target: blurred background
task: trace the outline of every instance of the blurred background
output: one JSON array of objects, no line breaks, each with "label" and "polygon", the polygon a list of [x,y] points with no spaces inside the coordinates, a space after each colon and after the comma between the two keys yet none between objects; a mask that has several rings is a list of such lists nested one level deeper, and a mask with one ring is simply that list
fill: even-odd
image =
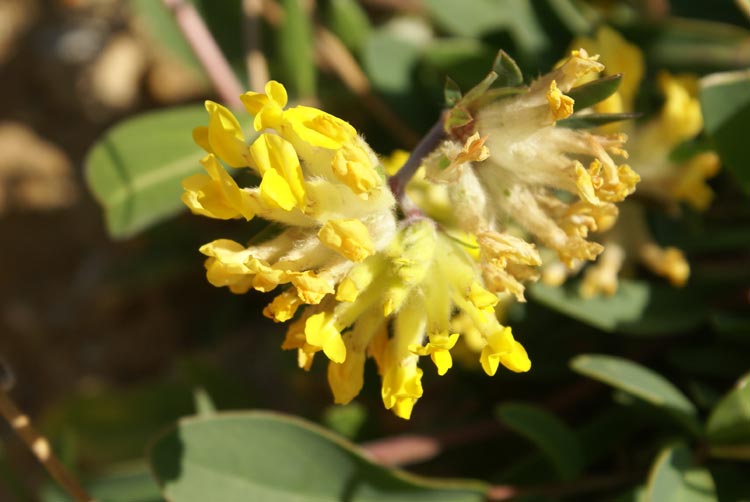
[{"label": "blurred background", "polygon": [[[414,467],[415,471],[438,476],[462,476],[519,482],[528,480],[528,467],[515,462],[529,448],[523,439],[497,433],[493,410],[498,402],[515,399],[539,403],[578,427],[595,417],[620,432],[592,464],[593,473],[642,464],[654,448],[629,445],[628,440],[655,441],[671,429],[647,413],[645,423],[631,423],[642,412],[624,399],[614,403],[605,388],[585,385],[567,368],[568,359],[581,352],[607,352],[633,357],[675,380],[706,412],[750,366],[750,206],[735,173],[723,171],[710,183],[718,195],[710,209],[700,214],[685,207],[678,218],[658,209],[648,215],[657,240],[684,249],[694,270],[687,288],[676,290],[641,268],[632,274],[650,285],[649,327],[599,324],[549,299],[511,307],[508,320],[531,353],[535,369],[528,375],[500,375],[490,380],[470,366],[459,366],[443,379],[426,370],[425,393],[410,422],[400,421],[382,408],[376,369],[368,362],[365,388],[353,406],[332,407],[323,364],[307,374],[297,369],[295,354],[278,350],[285,330],[261,316],[264,294],[235,296],[206,283],[198,246],[226,234],[250,236],[256,230],[234,222],[207,221],[166,208],[144,223],[122,230],[110,221],[87,184],[87,153],[109,127],[142,113],[219,99],[160,2],[153,0],[0,0],[0,356],[15,373],[13,396],[50,438],[65,462],[87,480],[115,472],[135,476],[130,500],[158,500],[146,471],[144,453],[151,436],[181,416],[193,413],[196,393],[205,391],[221,409],[268,408],[307,417],[360,441],[407,432],[437,434],[451,447],[445,455]],[[308,50],[307,61],[297,62],[285,55],[284,31],[271,16],[263,19],[263,41],[272,77],[287,82],[295,98],[314,103],[354,124],[381,154],[408,147],[440,116],[444,78],[450,75],[465,89],[485,76],[499,47],[515,57],[528,80],[548,70],[565,54],[572,39],[606,22],[614,25],[646,52],[648,76],[637,102],[646,117],[662,104],[653,76],[661,69],[702,74],[750,67],[748,19],[734,2],[673,1],[593,2],[538,0],[511,6],[512,2],[485,0],[495,14],[456,20],[448,2],[368,0],[360,3],[332,0],[306,4],[309,19],[335,33],[361,68],[371,90],[358,94],[333,64]],[[0,424],[0,501],[59,500],[42,471],[5,424]],[[243,75],[241,1],[196,2],[237,73]],[[726,480],[742,479],[746,465],[726,467]],[[181,132],[189,144],[191,128],[203,122],[199,111]],[[606,318],[608,305],[584,307]],[[162,197],[179,197],[179,179]],[[372,112],[381,105],[392,111],[393,117]],[[159,157],[161,145],[141,154]],[[495,461],[488,465],[486,451],[497,451]],[[312,83],[299,76],[312,70]]]}]

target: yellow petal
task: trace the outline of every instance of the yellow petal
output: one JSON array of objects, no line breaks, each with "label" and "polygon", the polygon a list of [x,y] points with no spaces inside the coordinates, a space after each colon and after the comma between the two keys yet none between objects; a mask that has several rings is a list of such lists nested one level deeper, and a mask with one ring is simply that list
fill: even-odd
[{"label": "yellow petal", "polygon": [[264,316],[272,319],[276,322],[285,322],[291,319],[302,304],[302,303],[294,289],[289,289],[279,295],[268,305],[267,305],[263,311]]},{"label": "yellow petal", "polygon": [[247,166],[246,154],[247,152],[247,147],[241,127],[235,116],[225,107],[210,100],[205,102],[205,107],[209,114],[208,136],[208,141],[211,151],[222,160],[232,167],[242,167]]},{"label": "yellow petal", "polygon": [[359,219],[344,219],[342,220],[330,220],[325,223],[318,233],[318,237],[323,244],[333,250],[352,261],[359,262],[372,255],[375,251],[373,242],[368,229]]},{"label": "yellow petal", "polygon": [[259,188],[260,194],[263,201],[269,206],[273,208],[280,208],[288,212],[295,207],[297,201],[293,194],[289,185],[285,179],[274,169],[270,169],[265,172]]},{"label": "yellow petal", "polygon": [[275,134],[263,134],[254,141],[249,150],[253,166],[262,176],[271,170],[275,170],[284,180],[295,201],[295,205],[304,211],[306,205],[306,195],[303,174],[299,159],[292,145],[287,141]]},{"label": "yellow petal", "polygon": [[329,384],[334,395],[334,401],[338,404],[347,404],[358,395],[363,385],[363,379],[365,359],[365,354],[361,351],[351,351],[347,351],[346,358],[342,363],[329,362],[328,371],[327,375]]},{"label": "yellow petal", "polygon": [[356,130],[348,123],[334,116],[315,108],[303,106],[298,106],[284,112],[284,119],[289,124],[300,139],[313,146],[334,150],[342,147],[344,143],[352,140],[356,135]]},{"label": "yellow petal", "polygon": [[555,121],[564,119],[568,117],[573,113],[574,107],[574,100],[570,97],[564,94],[558,89],[556,80],[552,80],[552,81],[546,95],[550,110]]},{"label": "yellow petal", "polygon": [[346,349],[340,333],[334,324],[334,319],[331,313],[322,312],[309,317],[305,324],[305,335],[307,343],[316,347],[320,347],[329,359],[337,363],[343,363],[346,358]]}]

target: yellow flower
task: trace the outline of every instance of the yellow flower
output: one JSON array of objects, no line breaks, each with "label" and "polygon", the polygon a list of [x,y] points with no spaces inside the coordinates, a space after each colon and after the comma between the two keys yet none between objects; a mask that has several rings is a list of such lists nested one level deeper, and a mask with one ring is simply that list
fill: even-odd
[{"label": "yellow flower", "polygon": [[[346,403],[357,395],[361,387],[365,359],[369,355],[375,358],[382,378],[382,394],[384,405],[402,418],[409,418],[414,405],[422,394],[420,356],[430,356],[440,375],[444,375],[452,365],[451,352],[463,332],[478,333],[488,374],[494,374],[500,363],[515,371],[527,371],[531,365],[523,347],[514,340],[510,330],[499,323],[494,308],[498,298],[484,287],[480,267],[463,245],[437,229],[434,223],[421,219],[406,223],[386,248],[355,265],[339,284],[335,299],[327,296],[318,306],[309,307],[299,320],[290,326],[284,347],[305,353],[299,360],[302,367],[309,367],[312,355],[321,350],[329,359],[328,378],[336,403]],[[278,311],[286,316],[287,298],[278,301]],[[464,315],[465,319],[461,326],[452,323],[453,315]],[[389,338],[385,330],[389,323],[393,329]]]},{"label": "yellow flower", "polygon": [[185,191],[182,196],[182,201],[190,208],[193,213],[219,219],[233,219],[241,216],[248,220],[254,217],[253,204],[248,193],[242,190],[220,164],[213,154],[208,154],[201,162],[208,174],[196,174],[184,180],[182,184]]},{"label": "yellow flower", "polygon": [[[250,247],[224,238],[202,246],[201,251],[206,257],[207,278],[214,286],[228,286],[234,293],[243,293],[252,288],[267,292],[285,284],[289,287],[266,308],[266,313],[278,321],[289,320],[302,304],[317,304],[334,292],[337,285],[354,265],[388,245],[397,229],[393,209],[394,199],[386,184],[378,158],[348,123],[314,108],[300,107],[286,109],[287,95],[282,85],[272,81],[266,87],[266,94],[248,93],[241,98],[249,110],[255,114],[254,127],[259,134],[248,146],[239,122],[229,110],[213,102],[206,102],[209,124],[194,131],[196,142],[210,153],[202,162],[209,175],[196,175],[185,180],[183,200],[195,213],[216,218],[260,217],[286,227],[279,235]],[[334,326],[313,316],[308,330],[311,343],[343,361],[343,344],[335,346]],[[259,186],[239,187],[219,161],[236,168],[248,167],[260,178]]]},{"label": "yellow flower", "polygon": [[[282,289],[263,311],[276,322],[291,321],[282,348],[297,351],[298,364],[307,371],[320,351],[328,360],[328,380],[336,403],[347,403],[361,391],[366,358],[374,357],[381,376],[383,404],[398,416],[407,419],[423,392],[420,359],[428,355],[441,376],[453,366],[452,352],[461,336],[471,337],[481,355],[477,356],[486,373],[493,376],[501,364],[514,372],[529,371],[531,363],[524,349],[497,319],[498,291],[508,291],[523,299],[522,281],[532,278],[540,259],[535,246],[488,223],[495,216],[475,211],[472,196],[481,193],[477,205],[488,209],[491,202],[471,164],[481,166],[493,160],[485,143],[491,139],[476,132],[461,144],[447,145],[452,155],[437,185],[423,177],[408,190],[430,210],[443,213],[440,224],[417,215],[397,224],[393,208],[395,202],[384,176],[386,169],[349,123],[310,107],[287,108],[287,93],[281,84],[269,82],[263,94],[247,93],[241,99],[254,118],[255,139],[250,141],[229,109],[208,102],[209,124],[194,131],[195,140],[209,153],[203,162],[207,173],[186,179],[183,200],[195,213],[216,218],[259,217],[278,224],[282,229],[271,238],[247,245],[228,239],[217,239],[202,246],[208,282],[241,294],[253,289],[265,292]],[[570,79],[567,69],[545,84],[543,123],[549,125],[569,112],[573,102],[563,94]],[[223,167],[248,168],[261,179],[256,186],[240,187]],[[588,181],[594,197],[606,197],[602,182]],[[606,169],[594,165],[585,171],[593,178]]]},{"label": "yellow flower", "polygon": [[[465,233],[476,236],[485,285],[492,291],[512,293],[521,302],[524,298],[524,282],[536,279],[541,259],[536,248],[523,237],[528,236],[556,252],[562,262],[571,268],[580,260],[593,260],[604,249],[599,243],[588,240],[589,233],[603,231],[611,227],[617,215],[616,205],[634,192],[639,176],[626,164],[619,162],[628,156],[623,149],[624,135],[602,135],[559,126],[557,121],[567,118],[575,111],[575,101],[567,94],[580,80],[600,74],[605,67],[582,49],[573,52],[559,67],[532,83],[527,91],[499,99],[479,100],[475,108],[470,108],[471,122],[456,127],[448,126],[449,137],[425,162],[427,178],[438,183],[446,183],[457,226]],[[481,151],[476,145],[481,137]],[[516,228],[520,236],[511,235]],[[465,152],[478,152],[471,157]]]}]

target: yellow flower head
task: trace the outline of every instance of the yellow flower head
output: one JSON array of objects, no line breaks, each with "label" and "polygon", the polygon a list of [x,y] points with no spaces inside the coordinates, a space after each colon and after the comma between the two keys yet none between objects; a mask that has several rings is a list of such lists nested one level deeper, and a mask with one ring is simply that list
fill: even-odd
[{"label": "yellow flower head", "polygon": [[[580,260],[593,260],[603,249],[600,244],[586,240],[590,232],[602,231],[611,226],[617,213],[616,205],[633,192],[640,177],[627,165],[619,162],[628,156],[622,147],[626,139],[624,135],[600,135],[560,126],[557,122],[570,116],[575,111],[575,102],[567,93],[583,78],[595,76],[605,69],[598,59],[582,49],[573,52],[559,67],[532,83],[526,92],[480,104],[472,113],[474,122],[462,128],[450,130],[451,136],[426,160],[427,178],[439,182],[449,182],[451,200],[461,229],[479,237],[480,256],[486,285],[493,291],[511,293],[523,300],[523,281],[536,278],[535,268],[542,262],[534,246],[519,238],[514,238],[506,231],[509,224],[513,224],[542,244],[556,251],[561,260],[570,267]],[[465,151],[481,152],[474,144],[481,138],[482,152],[468,158]],[[464,140],[466,127],[475,133]]]},{"label": "yellow flower head", "polygon": [[[266,313],[279,321],[290,319],[302,304],[317,304],[334,292],[336,286],[353,266],[385,247],[395,233],[394,199],[386,184],[383,169],[374,153],[349,124],[320,110],[303,106],[286,109],[287,95],[282,85],[273,81],[267,84],[265,94],[247,93],[241,99],[254,116],[255,139],[248,142],[239,121],[227,108],[209,101],[205,104],[209,115],[208,126],[196,128],[194,140],[209,153],[202,162],[207,173],[185,179],[183,200],[194,213],[221,219],[258,217],[284,225],[285,229],[273,238],[248,247],[227,239],[220,239],[200,247],[206,257],[207,278],[214,286],[226,286],[236,293],[243,293],[250,289],[269,291],[285,284],[288,288],[266,308]],[[313,341],[334,359],[342,359],[343,347],[334,345],[339,337],[329,319],[314,316],[308,320]],[[240,188],[224,167],[249,168],[260,180],[257,186]]]}]

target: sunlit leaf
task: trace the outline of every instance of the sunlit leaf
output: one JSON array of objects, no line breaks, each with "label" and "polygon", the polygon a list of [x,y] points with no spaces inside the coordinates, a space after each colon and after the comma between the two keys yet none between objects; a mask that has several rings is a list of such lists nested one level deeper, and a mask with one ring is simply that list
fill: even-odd
[{"label": "sunlit leaf", "polygon": [[707,436],[714,446],[721,445],[731,445],[737,447],[743,447],[746,452],[746,458],[750,459],[750,375],[746,375],[737,384],[734,389],[724,396],[712,411],[706,425]]},{"label": "sunlit leaf", "polygon": [[520,403],[503,404],[497,408],[497,414],[504,424],[533,443],[553,465],[559,477],[564,480],[575,479],[583,469],[583,455],[581,445],[575,433],[567,425],[554,415],[544,410],[534,406]]},{"label": "sunlit leaf", "polygon": [[659,454],[650,472],[645,499],[649,502],[718,502],[716,491],[710,472],[706,469],[692,466],[692,453],[686,446],[678,445],[666,448]]},{"label": "sunlit leaf", "polygon": [[700,435],[702,430],[701,424],[698,420],[696,408],[681,391],[666,379],[657,373],[633,361],[619,357],[600,354],[586,354],[575,357],[570,363],[572,369],[581,374],[600,381],[631,394],[672,415],[691,432],[696,435]]},{"label": "sunlit leaf", "polygon": [[162,111],[147,113],[121,122],[106,132],[89,152],[85,161],[85,176],[90,189],[105,211],[105,217],[110,235],[117,238],[128,237],[183,210],[184,206],[180,200],[182,179],[201,170],[199,160],[205,153],[192,142],[192,128],[206,121],[206,112],[201,106],[189,106]]},{"label": "sunlit leaf", "polygon": [[253,500],[268,502],[333,502],[343,501],[392,502],[400,501],[449,502],[480,502],[485,500],[485,486],[477,482],[441,482],[425,480],[374,464],[359,453],[354,446],[317,426],[298,419],[268,412],[249,412],[218,415],[212,418],[191,418],[182,420],[177,426],[157,439],[150,453],[152,467],[166,498],[173,502],[245,502]]}]

